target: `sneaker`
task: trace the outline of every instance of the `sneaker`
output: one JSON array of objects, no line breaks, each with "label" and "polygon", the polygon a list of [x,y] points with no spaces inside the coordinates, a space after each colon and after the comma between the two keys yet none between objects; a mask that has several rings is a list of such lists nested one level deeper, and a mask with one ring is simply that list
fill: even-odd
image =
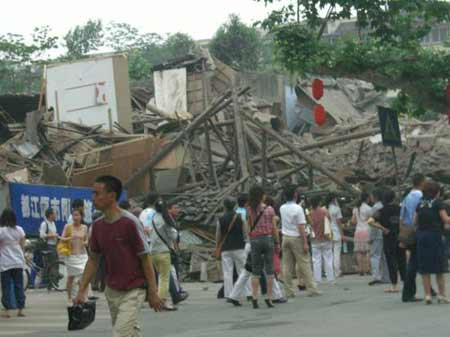
[{"label": "sneaker", "polygon": [[184,293],[180,293],[178,297],[174,300],[174,304],[178,304],[179,303],[186,300],[189,296],[190,295],[186,292],[182,292]]},{"label": "sneaker", "polygon": [[373,280],[367,284],[370,286],[382,284],[382,281],[380,280]]},{"label": "sneaker", "polygon": [[298,290],[301,291],[306,291],[307,287],[306,289],[306,286],[298,285]]},{"label": "sneaker", "polygon": [[310,297],[317,297],[322,295],[322,292],[318,290],[312,290],[311,292],[310,290],[307,296]]},{"label": "sneaker", "polygon": [[178,309],[177,307],[170,305],[166,304],[165,306],[164,304],[163,311],[177,311]]}]

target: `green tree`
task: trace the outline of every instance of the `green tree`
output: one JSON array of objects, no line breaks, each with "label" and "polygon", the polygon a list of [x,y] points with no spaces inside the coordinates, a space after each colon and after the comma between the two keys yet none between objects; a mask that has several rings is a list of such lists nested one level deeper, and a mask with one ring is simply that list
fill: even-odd
[{"label": "green tree", "polygon": [[172,35],[168,35],[166,39],[155,33],[142,33],[136,28],[126,23],[121,23],[113,22],[106,27],[105,42],[105,46],[109,47],[116,51],[127,52],[129,61],[129,75],[132,80],[144,80],[150,78],[152,66],[187,54],[192,52],[195,47],[195,43],[189,35],[181,33],[177,33]]},{"label": "green tree", "polygon": [[50,51],[58,47],[58,38],[51,35],[51,31],[48,26],[36,27],[31,35],[31,41],[29,44],[22,35],[9,33],[4,35],[0,35],[0,93],[25,92],[30,92],[39,90],[41,75],[42,77],[42,65],[48,60]]},{"label": "green tree", "polygon": [[192,54],[196,46],[194,41],[189,35],[179,32],[168,36],[164,43],[162,47],[168,59],[174,58],[178,58],[186,55],[187,54]]},{"label": "green tree", "polygon": [[231,14],[227,23],[220,26],[210,44],[210,50],[213,55],[225,63],[240,70],[256,70],[260,67],[262,48],[262,43],[260,34],[256,28],[247,26],[236,14]]},{"label": "green tree", "polygon": [[65,45],[67,49],[67,57],[73,59],[80,58],[84,56],[88,53],[96,50],[104,44],[103,37],[103,26],[101,20],[93,20],[89,19],[86,24],[81,26],[79,25],[69,31],[64,37]]},{"label": "green tree", "polygon": [[[355,78],[372,82],[377,88],[398,89],[421,109],[430,109],[441,112],[445,109],[445,99],[444,90],[450,77],[450,53],[444,49],[431,49],[422,47],[420,43],[422,38],[427,35],[435,24],[450,21],[450,3],[436,0],[370,0],[366,1],[354,0],[292,0],[290,3],[273,12],[261,23],[262,27],[269,30],[274,35],[275,54],[276,60],[287,72],[299,74],[310,73],[334,76]],[[328,21],[343,19],[349,19],[355,16],[358,29],[357,34],[340,40],[332,45],[322,37]],[[271,3],[276,1],[270,0],[255,0],[259,2]]]},{"label": "green tree", "polygon": [[124,51],[136,48],[139,46],[139,41],[140,36],[139,31],[136,27],[134,27],[127,23],[111,22],[105,29],[105,46],[109,47],[117,51]]}]

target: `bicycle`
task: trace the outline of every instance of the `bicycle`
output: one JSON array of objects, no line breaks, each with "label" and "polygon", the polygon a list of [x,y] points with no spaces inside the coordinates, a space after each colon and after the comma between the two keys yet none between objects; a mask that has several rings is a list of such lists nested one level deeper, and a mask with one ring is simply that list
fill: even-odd
[{"label": "bicycle", "polygon": [[47,260],[49,255],[54,254],[53,251],[39,251],[42,256],[42,266],[40,266],[33,261],[33,254],[25,254],[26,269],[24,267],[24,290],[26,290],[30,287],[31,283],[31,271],[35,271],[37,275],[40,275],[41,279],[46,276],[48,281],[47,288],[49,290],[53,289],[57,291],[65,291],[66,289],[67,274],[66,265],[63,261],[57,261],[52,263],[48,266]]}]

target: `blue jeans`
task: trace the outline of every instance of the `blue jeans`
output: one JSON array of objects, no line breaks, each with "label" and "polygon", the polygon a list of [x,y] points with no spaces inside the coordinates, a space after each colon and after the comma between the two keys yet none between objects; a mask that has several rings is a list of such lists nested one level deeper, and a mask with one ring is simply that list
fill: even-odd
[{"label": "blue jeans", "polygon": [[180,294],[178,290],[177,289],[174,278],[173,277],[171,273],[169,283],[169,292],[171,296],[173,302],[176,303],[178,300],[180,296]]},{"label": "blue jeans", "polygon": [[13,283],[15,300],[16,300],[17,309],[23,309],[25,306],[25,297],[23,283],[23,269],[11,269],[1,273],[2,293],[2,304],[6,310],[14,309],[12,294],[11,289],[11,283]]}]

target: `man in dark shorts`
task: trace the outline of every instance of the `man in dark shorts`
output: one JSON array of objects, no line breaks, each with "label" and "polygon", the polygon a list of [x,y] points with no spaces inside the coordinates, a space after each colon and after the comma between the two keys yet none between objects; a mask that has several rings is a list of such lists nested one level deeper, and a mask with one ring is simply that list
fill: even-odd
[{"label": "man in dark shorts", "polygon": [[93,202],[96,209],[102,212],[103,216],[96,220],[93,225],[90,241],[90,255],[83,274],[79,291],[74,303],[79,304],[86,302],[89,283],[96,273],[101,255],[105,258],[106,270],[106,287],[105,294],[111,315],[114,337],[141,337],[138,321],[139,312],[146,297],[150,307],[157,311],[161,309],[162,303],[157,294],[156,282],[148,245],[146,241],[142,225],[137,218],[130,213],[119,208],[118,200],[122,192],[122,185],[119,179],[111,176],[103,176],[96,179],[93,188]]}]

